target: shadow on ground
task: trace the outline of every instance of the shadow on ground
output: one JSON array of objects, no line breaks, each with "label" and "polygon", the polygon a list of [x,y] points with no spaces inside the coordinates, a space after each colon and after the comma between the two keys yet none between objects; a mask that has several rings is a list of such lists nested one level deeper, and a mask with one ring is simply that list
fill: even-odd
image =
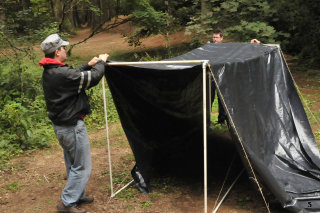
[{"label": "shadow on ground", "polygon": [[[170,177],[172,185],[188,187],[195,193],[198,193],[199,198],[203,196],[204,169],[203,146],[203,139],[187,143],[186,146],[180,149],[170,150],[166,150],[166,156],[162,155],[157,156],[154,160],[153,171],[151,179],[151,187],[153,186],[152,182],[155,178],[158,183]],[[233,140],[229,133],[215,132],[213,129],[208,130],[207,151],[207,168],[208,190],[208,196],[215,199],[224,182],[223,194],[219,196],[221,198],[227,189],[244,168],[243,163],[243,159],[241,159],[235,145],[236,142]],[[256,186],[255,182],[249,176],[246,170],[245,170],[236,183],[232,190],[239,194],[245,191],[250,193],[245,198],[239,197],[236,202],[241,203],[241,199],[251,199],[251,201],[255,203],[255,199],[263,203],[262,197]],[[272,212],[288,212],[287,210],[283,209],[279,202],[278,203],[266,188],[264,192],[269,206]]]}]

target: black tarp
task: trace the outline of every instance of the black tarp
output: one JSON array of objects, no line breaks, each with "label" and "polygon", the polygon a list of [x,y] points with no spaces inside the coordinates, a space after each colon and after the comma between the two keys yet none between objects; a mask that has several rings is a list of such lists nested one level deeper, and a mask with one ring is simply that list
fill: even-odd
[{"label": "black tarp", "polygon": [[202,137],[203,128],[202,125],[203,120],[202,111],[202,64],[195,66],[177,66],[155,65],[142,67],[124,66],[111,66],[107,68],[107,79],[122,125],[134,154],[137,166],[143,178],[147,185],[149,184],[151,165],[154,155],[167,149],[174,151],[178,147],[182,147],[186,148],[190,140],[197,137]]},{"label": "black tarp", "polygon": [[[207,44],[183,55],[167,60],[209,60],[217,83],[229,117],[229,121],[235,125],[230,128],[232,133],[237,133],[253,166],[255,171],[263,182],[281,203],[283,207],[294,212],[320,212],[320,163],[319,152],[310,125],[283,57],[278,47],[274,46],[240,43],[222,43],[220,44]],[[106,77],[125,132],[136,159],[136,164],[144,180],[148,185],[152,158],[157,152],[166,152],[189,145],[202,135],[202,70],[201,65],[150,65],[146,66],[108,66],[106,73]]]}]

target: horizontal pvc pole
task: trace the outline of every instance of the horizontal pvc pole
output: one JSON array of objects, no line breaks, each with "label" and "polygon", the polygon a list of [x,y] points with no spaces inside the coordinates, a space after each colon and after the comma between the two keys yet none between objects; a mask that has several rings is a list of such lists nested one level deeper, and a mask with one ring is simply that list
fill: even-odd
[{"label": "horizontal pvc pole", "polygon": [[208,60],[183,60],[179,61],[153,61],[135,62],[112,62],[106,63],[110,66],[128,65],[141,65],[158,64],[197,64],[208,63]]},{"label": "horizontal pvc pole", "polygon": [[293,199],[295,200],[315,200],[320,199],[320,196],[315,196],[313,197],[299,197]]}]

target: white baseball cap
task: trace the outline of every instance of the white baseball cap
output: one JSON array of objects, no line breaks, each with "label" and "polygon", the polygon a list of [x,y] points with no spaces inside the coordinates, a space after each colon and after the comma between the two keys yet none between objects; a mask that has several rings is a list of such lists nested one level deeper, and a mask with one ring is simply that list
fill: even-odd
[{"label": "white baseball cap", "polygon": [[49,54],[53,52],[58,49],[58,48],[62,46],[66,46],[69,45],[69,42],[62,40],[58,34],[51,34],[42,42],[40,46],[42,50],[45,54]]}]

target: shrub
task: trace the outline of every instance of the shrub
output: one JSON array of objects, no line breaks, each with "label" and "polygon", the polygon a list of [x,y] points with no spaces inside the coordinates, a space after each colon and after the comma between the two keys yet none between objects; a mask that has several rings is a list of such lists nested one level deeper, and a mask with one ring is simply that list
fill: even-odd
[{"label": "shrub", "polygon": [[47,116],[44,99],[42,94],[41,83],[41,70],[36,63],[33,62],[34,58],[31,54],[30,57],[24,57],[23,53],[15,52],[5,60],[0,60],[0,82],[1,87],[0,96],[0,162],[8,159],[26,150],[33,150],[38,148],[47,147],[52,139],[52,130],[50,130],[50,122]]}]

